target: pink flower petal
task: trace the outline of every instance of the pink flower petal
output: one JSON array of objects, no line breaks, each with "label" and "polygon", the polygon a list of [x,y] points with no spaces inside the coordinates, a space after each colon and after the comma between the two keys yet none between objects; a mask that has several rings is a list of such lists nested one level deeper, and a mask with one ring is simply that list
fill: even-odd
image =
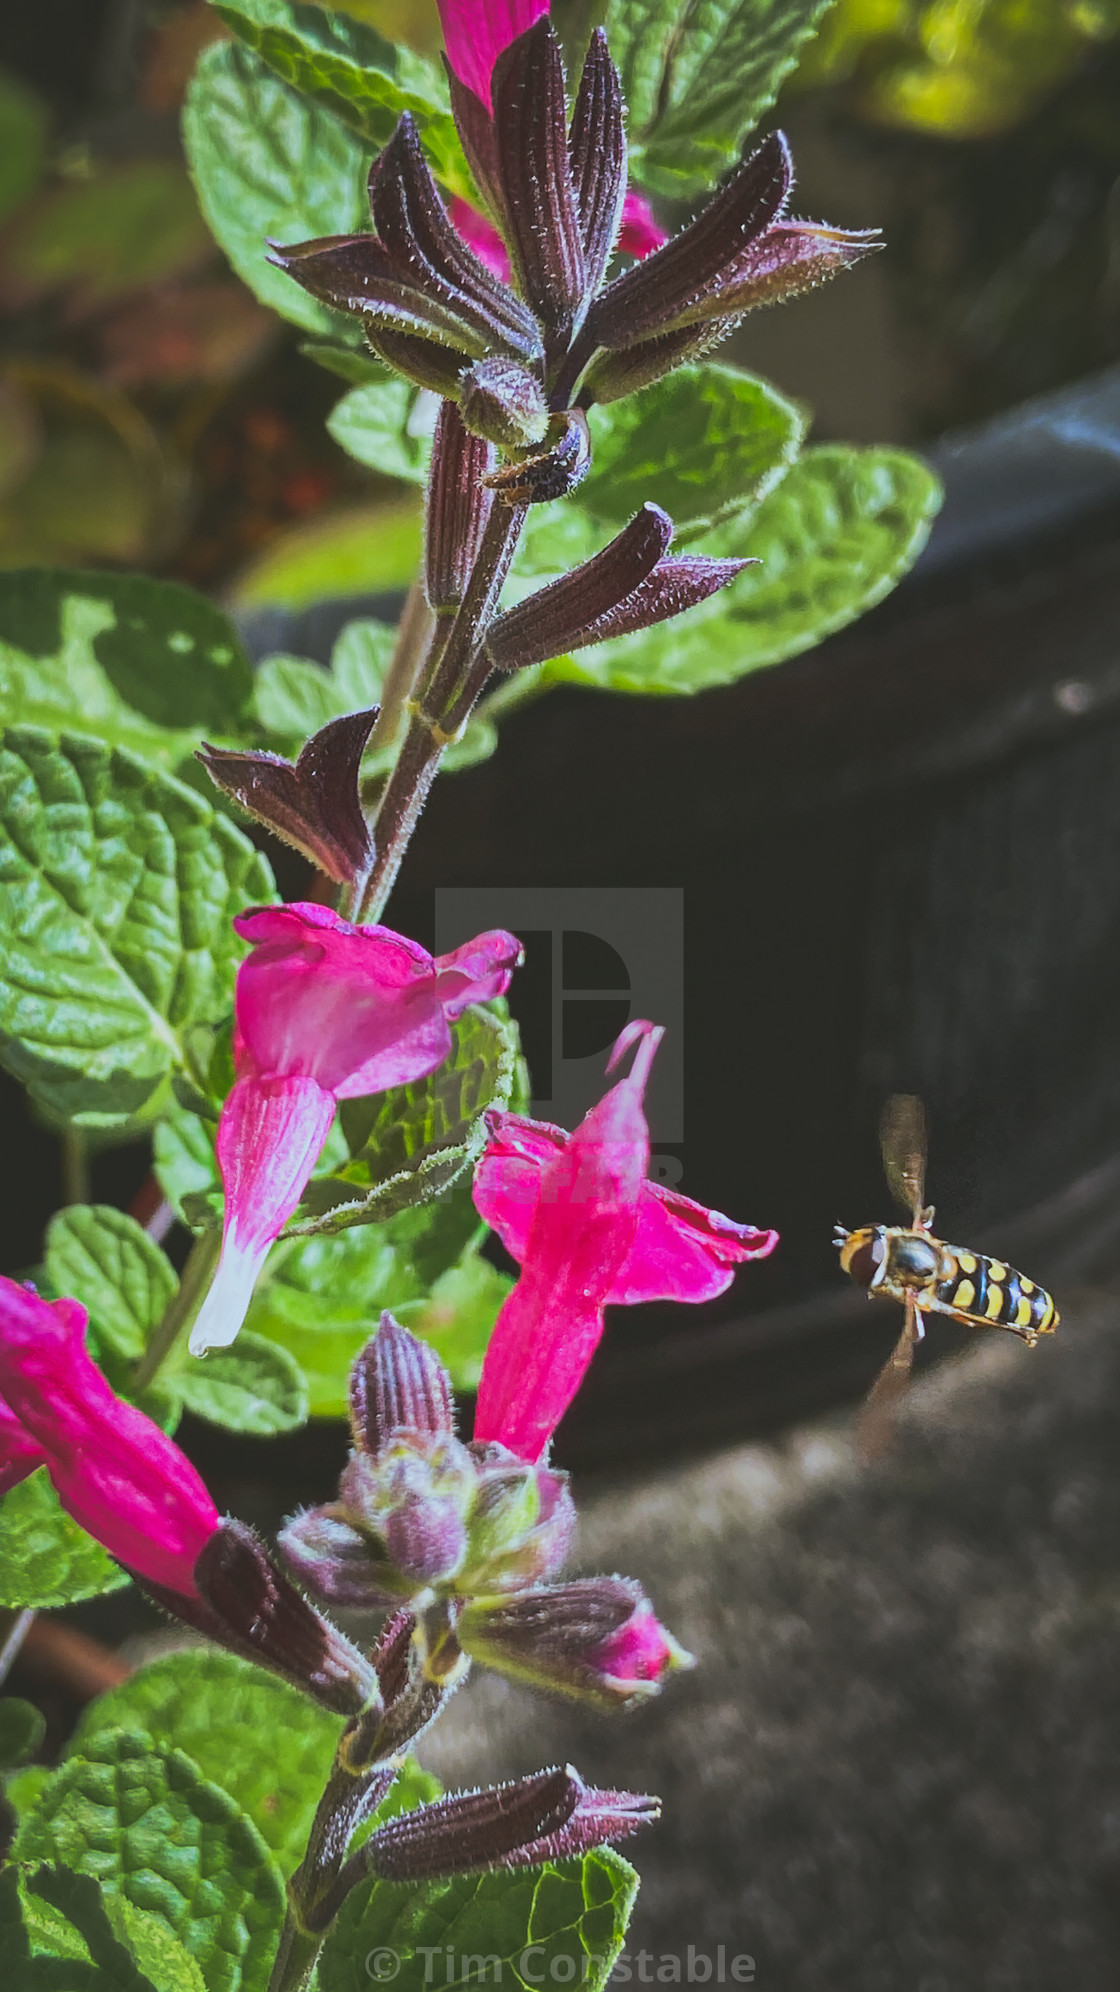
[{"label": "pink flower petal", "polygon": [[458,233],[489,270],[503,282],[508,282],[511,268],[507,247],[499,231],[489,219],[462,197],[456,195],[449,206],[450,217]]},{"label": "pink flower petal", "polygon": [[649,1161],[648,1130],[641,1102],[649,1064],[662,1032],[643,1024],[644,1040],[630,1073],[591,1110],[563,1148],[558,1148],[542,1166],[536,1207],[528,1231],[521,1277],[500,1310],[484,1363],[476,1410],[475,1439],[503,1443],[522,1458],[537,1460],[577,1390],[603,1331],[603,1306],[631,1250],[638,1219],[638,1202]]},{"label": "pink flower petal", "polygon": [[621,229],[618,245],[619,250],[638,259],[643,259],[665,243],[668,238],[666,232],[660,228],[646,199],[631,189],[626,194],[623,208]]},{"label": "pink flower petal", "polygon": [[437,957],[434,964],[436,976],[435,994],[446,1018],[456,1020],[468,1005],[491,1000],[503,994],[508,987],[512,973],[523,961],[524,951],[520,940],[504,930],[489,930],[445,956]]},{"label": "pink flower petal", "polygon": [[189,1336],[190,1353],[200,1357],[213,1347],[230,1345],[244,1321],[257,1277],[271,1245],[295,1209],[329,1134],[335,1110],[334,1096],[314,1079],[296,1076],[260,1079],[249,1075],[237,1081],[224,1104],[218,1125],[217,1156],[226,1195],[222,1250],[217,1272]]},{"label": "pink flower petal", "polygon": [[635,1241],[620,1277],[608,1297],[611,1304],[633,1304],[650,1301],[702,1302],[722,1294],[732,1282],[737,1264],[769,1255],[779,1240],[777,1232],[738,1223],[654,1182],[644,1186]]},{"label": "pink flower petal", "polygon": [[0,1390],[7,1408],[43,1450],[48,1471],[62,1504],[77,1522],[132,1571],[184,1596],[195,1596],[193,1565],[218,1526],[218,1515],[202,1481],[179,1448],[142,1411],[118,1398],[84,1347],[85,1310],[70,1300],[51,1305],[9,1279],[0,1278]]},{"label": "pink flower petal", "polygon": [[0,1397],[0,1497],[21,1482],[47,1460],[46,1452],[24,1427],[4,1399]]},{"label": "pink flower petal", "polygon": [[438,0],[448,60],[455,75],[475,93],[487,108],[491,110],[491,77],[495,62],[503,50],[548,12],[549,0]]},{"label": "pink flower petal", "polygon": [[537,1204],[542,1168],[568,1143],[568,1131],[510,1114],[494,1117],[490,1139],[475,1171],[473,1199],[480,1216],[495,1231],[513,1258],[520,1264],[524,1259],[530,1226]]}]

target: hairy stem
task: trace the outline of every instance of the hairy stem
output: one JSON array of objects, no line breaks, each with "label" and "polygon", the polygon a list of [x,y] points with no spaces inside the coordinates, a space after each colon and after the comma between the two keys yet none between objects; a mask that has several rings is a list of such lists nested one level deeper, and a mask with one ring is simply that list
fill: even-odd
[{"label": "hairy stem", "polygon": [[133,1370],[133,1384],[136,1389],[144,1388],[152,1382],[168,1355],[193,1324],[216,1267],[221,1247],[221,1231],[213,1224],[195,1239],[183,1271],[178,1290],[171,1300],[148,1345]]},{"label": "hairy stem", "polygon": [[[461,603],[447,631],[442,651],[431,663],[420,710],[414,710],[399,756],[387,783],[375,823],[377,855],[357,917],[379,921],[447,745],[464,724],[490,670],[477,662],[485,634],[493,616],[526,515],[526,507],[494,505]],[[452,712],[454,724],[446,729],[443,722]],[[473,686],[468,700],[463,696]]]},{"label": "hairy stem", "polygon": [[64,1206],[87,1204],[90,1200],[90,1184],[87,1147],[83,1136],[77,1129],[69,1128],[61,1135],[61,1166]]},{"label": "hairy stem", "polygon": [[325,1932],[310,1932],[303,1929],[292,1910],[288,1909],[269,1983],[268,1992],[302,1992],[309,1979],[324,1939]]},{"label": "hairy stem", "polygon": [[35,1608],[24,1608],[11,1615],[3,1631],[2,1643],[0,1647],[0,1685],[6,1680],[20,1652],[37,1614]]}]

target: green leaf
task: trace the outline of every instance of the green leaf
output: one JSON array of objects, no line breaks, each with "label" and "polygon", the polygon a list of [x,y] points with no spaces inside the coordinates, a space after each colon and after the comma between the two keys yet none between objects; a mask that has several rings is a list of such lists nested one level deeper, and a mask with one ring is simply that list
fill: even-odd
[{"label": "green leaf", "polygon": [[[337,444],[351,456],[384,476],[423,485],[426,480],[431,450],[432,429],[427,400],[418,404],[419,390],[403,380],[393,378],[354,387],[334,408],[325,426]],[[418,412],[424,419],[417,421]]]},{"label": "green leaf", "polygon": [[[94,1992],[146,1992],[171,1992],[171,1986],[150,1977],[121,1931],[115,1930],[109,1913],[109,1902],[91,1876],[79,1874],[61,1866],[42,1866],[23,1878],[24,1899],[32,1919],[39,1905],[46,1905],[48,1915],[39,1920],[40,1945],[48,1933],[59,1935],[57,1917],[78,1935],[93,1968],[87,1977],[66,1975],[65,1983],[75,1988],[86,1985]],[[41,1982],[44,1989],[59,1980],[41,1964],[29,1976],[29,1987]],[[71,1959],[75,1951],[65,1937],[61,1955]],[[182,1972],[179,1984],[190,1987],[190,1978]]]},{"label": "green leaf", "polygon": [[6,723],[39,725],[94,734],[114,745],[122,745],[167,768],[174,768],[193,752],[201,732],[216,737],[235,733],[254,686],[251,669],[228,617],[204,598],[177,584],[139,577],[48,568],[24,568],[0,575],[0,716]]},{"label": "green leaf", "polygon": [[243,1330],[232,1347],[210,1353],[204,1361],[185,1357],[182,1368],[174,1368],[170,1378],[187,1411],[227,1430],[263,1437],[299,1429],[307,1420],[309,1404],[308,1384],[293,1355],[273,1342]]},{"label": "green leaf", "polygon": [[486,1140],[484,1113],[507,1106],[516,1073],[519,1045],[515,1026],[479,1005],[472,1005],[452,1027],[452,1051],[442,1065],[428,1077],[368,1098],[345,1100],[339,1114],[351,1159],[334,1174],[314,1178],[305,1195],[304,1205],[312,1214],[290,1230],[290,1236],[380,1221],[441,1194],[471,1164]]},{"label": "green leaf", "polygon": [[660,504],[673,519],[680,535],[693,534],[763,498],[780,480],[798,453],[806,426],[804,410],[763,381],[726,365],[685,366],[632,398],[592,410],[593,468],[579,492],[579,503],[596,518],[619,523],[629,519],[646,500]]},{"label": "green leaf", "polygon": [[132,1217],[108,1205],[74,1205],[57,1212],[47,1229],[45,1262],[48,1279],[57,1293],[80,1296],[101,1336],[107,1339],[118,1355],[131,1362],[140,1356],[178,1286],[178,1279],[164,1252]]},{"label": "green leaf", "polygon": [[405,46],[386,41],[368,23],[286,0],[213,0],[225,22],[286,82],[348,125],[377,151],[389,142],[401,112],[410,111],[416,117],[432,167],[453,192],[468,193],[471,187],[449,110],[446,84],[437,64]]},{"label": "green leaf", "polygon": [[12,1865],[0,1865],[0,1953],[11,1967],[19,1964],[25,1972],[30,1955],[28,1934],[24,1924],[20,1899],[18,1872]]},{"label": "green leaf", "polygon": [[343,1722],[289,1685],[236,1656],[208,1648],[194,1648],[157,1658],[91,1704],[83,1715],[67,1752],[73,1758],[87,1757],[107,1733],[125,1730],[142,1735],[155,1753],[176,1748],[188,1754],[202,1776],[220,1786],[251,1821],[287,1875],[299,1863],[317,1804],[327,1781]]},{"label": "green leaf", "polygon": [[238,608],[274,606],[298,609],[325,599],[404,589],[414,579],[421,552],[421,511],[418,493],[410,491],[405,497],[330,510],[276,534],[262,554],[239,577],[232,592]]},{"label": "green leaf", "polygon": [[[688,0],[611,0],[607,25],[612,55],[619,68],[630,113],[629,127],[636,175],[643,185],[677,198],[708,189],[739,153],[746,138],[775,99],[807,38],[815,33],[829,0]],[[589,13],[588,0],[561,0],[554,8],[566,37],[576,38]]]},{"label": "green leaf", "polygon": [[66,1761],[50,1780],[34,1813],[21,1822],[14,1849],[17,1860],[57,1862],[98,1879],[106,1894],[120,1893],[136,1908],[158,1915],[198,1964],[209,1992],[264,1992],[284,1910],[282,1877],[256,1827],[222,1788],[206,1780],[182,1750],[150,1751],[143,1740],[118,1731],[102,1731],[86,1739],[84,1756]]},{"label": "green leaf", "polygon": [[334,343],[328,340],[308,340],[300,344],[299,351],[330,373],[352,385],[362,385],[372,382],[382,382],[395,378],[384,364],[375,358],[372,353],[357,347]]},{"label": "green leaf", "polygon": [[0,1699],[0,1770],[6,1771],[25,1763],[40,1748],[45,1732],[45,1718],[33,1704],[19,1697],[7,1695]]},{"label": "green leaf", "polygon": [[38,96],[12,74],[0,71],[0,222],[7,220],[38,185],[46,164],[49,120],[45,108]]},{"label": "green leaf", "polygon": [[230,923],[242,906],[274,896],[269,867],[241,832],[184,786],[123,751],[72,734],[58,738],[28,726],[0,734],[0,1057],[46,1113],[109,1128],[139,1112],[182,1060],[180,1033],[193,1024],[217,1021],[231,1006],[234,971],[244,949]]},{"label": "green leaf", "polygon": [[184,1220],[184,1198],[216,1194],[220,1197],[220,1184],[214,1147],[214,1130],[192,1112],[174,1106],[156,1125],[153,1134],[153,1164],[160,1187],[180,1220]]},{"label": "green leaf", "polygon": [[198,1964],[173,1934],[161,1916],[137,1908],[123,1895],[109,1895],[105,1900],[105,1910],[109,1924],[151,1982],[156,1992],[208,1992]]},{"label": "green leaf", "polygon": [[210,228],[238,275],[262,301],[307,331],[343,337],[348,320],[319,303],[268,260],[268,239],[292,243],[329,234],[352,233],[371,226],[365,188],[370,149],[327,111],[278,80],[255,53],[237,44],[216,44],[204,52],[189,89],[184,109],[183,138],[200,206]]},{"label": "green leaf", "polygon": [[932,472],[918,460],[899,451],[831,445],[808,450],[755,512],[726,524],[702,540],[704,552],[758,557],[762,565],[747,569],[727,590],[678,619],[632,637],[615,640],[547,666],[552,681],[571,680],[616,691],[662,694],[695,693],[800,653],[857,618],[889,592],[921,551],[940,502],[940,487]]},{"label": "green leaf", "polygon": [[431,1985],[431,1958],[422,1952],[450,1946],[459,1973],[486,1960],[486,1982],[507,1982],[531,1992],[537,1985],[576,1984],[600,1991],[621,1948],[639,1882],[633,1868],[614,1851],[603,1847],[582,1857],[529,1870],[484,1872],[424,1883],[366,1883],[349,1895],[326,1942],[318,1964],[318,1992],[368,1992],[367,1958],[379,1949],[398,1955],[402,1965],[392,1980],[397,1992],[418,1992]]},{"label": "green leaf", "polygon": [[0,1499],[0,1606],[14,1609],[58,1607],[121,1588],[131,1580],[85,1532],[63,1511],[44,1468],[39,1469]]}]

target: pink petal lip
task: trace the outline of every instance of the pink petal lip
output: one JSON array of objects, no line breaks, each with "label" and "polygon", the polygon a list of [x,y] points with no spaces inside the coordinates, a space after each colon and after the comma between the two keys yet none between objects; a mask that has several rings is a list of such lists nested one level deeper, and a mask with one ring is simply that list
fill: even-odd
[{"label": "pink petal lip", "polygon": [[9,1412],[39,1448],[63,1507],[118,1560],[142,1577],[185,1596],[196,1596],[192,1571],[199,1555],[219,1525],[217,1512],[202,1481],[184,1454],[141,1410],[117,1397],[84,1346],[85,1310],[72,1299],[49,1304],[9,1279],[0,1278],[0,1393]]},{"label": "pink petal lip", "polygon": [[494,65],[501,52],[548,12],[549,0],[438,0],[449,64],[456,75],[482,102],[487,110],[491,110],[491,79]]}]

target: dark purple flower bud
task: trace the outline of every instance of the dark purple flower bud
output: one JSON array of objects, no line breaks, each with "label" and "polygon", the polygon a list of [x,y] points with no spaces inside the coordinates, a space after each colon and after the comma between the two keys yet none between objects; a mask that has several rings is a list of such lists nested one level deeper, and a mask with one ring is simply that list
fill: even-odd
[{"label": "dark purple flower bud", "polygon": [[470,1448],[480,1463],[479,1490],[469,1518],[469,1550],[457,1587],[465,1595],[522,1590],[557,1573],[570,1555],[576,1529],[576,1513],[565,1474],[539,1465],[526,1465],[497,1443]]},{"label": "dark purple flower bud", "polygon": [[430,340],[454,353],[457,370],[486,353],[489,341],[465,317],[448,308],[439,294],[430,296],[402,278],[384,248],[370,232],[348,237],[322,238],[295,245],[271,244],[271,260],[314,296],[339,311],[361,317],[373,334],[381,328],[423,340]]},{"label": "dark purple flower bud", "polygon": [[[416,1621],[412,1613],[404,1610],[387,1622],[372,1656],[386,1708],[375,1732],[355,1741],[360,1745],[363,1741],[369,1760],[393,1756],[417,1738],[438,1715],[458,1681],[434,1682],[425,1674],[415,1637]],[[465,1678],[465,1667],[459,1678]]]},{"label": "dark purple flower bud", "polygon": [[278,1534],[277,1545],[293,1575],[313,1596],[326,1605],[340,1610],[376,1611],[397,1600],[401,1588],[384,1555],[379,1555],[369,1537],[348,1522],[337,1507],[326,1506],[307,1510],[288,1521]]},{"label": "dark purple flower bud", "polygon": [[[283,1676],[331,1710],[351,1717],[377,1705],[380,1698],[376,1672],[359,1651],[292,1586],[248,1527],[228,1518],[214,1534],[195,1565],[195,1580],[203,1609],[191,1622],[220,1643]],[[189,1616],[179,1599],[173,1607],[179,1616]]]},{"label": "dark purple flower bud", "polygon": [[379,712],[376,707],[331,720],[304,745],[295,764],[277,755],[256,750],[237,751],[214,747],[205,741],[197,755],[214,782],[250,814],[340,883],[360,886],[367,878],[375,856],[373,837],[360,801],[359,778],[362,755]]},{"label": "dark purple flower bud", "polygon": [[453,401],[445,400],[436,423],[425,525],[425,590],[429,605],[438,614],[458,608],[475,562],[494,498],[482,481],[495,464],[494,446],[477,435],[469,434]]},{"label": "dark purple flower bud", "polygon": [[493,128],[510,258],[522,293],[545,328],[547,349],[553,357],[563,351],[582,313],[588,286],[582,233],[569,160],[565,84],[559,42],[545,15],[506,49],[495,63],[492,81]]},{"label": "dark purple flower bud", "polygon": [[484,481],[506,505],[516,506],[548,501],[567,495],[581,483],[591,464],[590,435],[585,414],[577,408],[554,416],[550,422],[551,447],[527,453],[516,461],[490,473]]},{"label": "dark purple flower bud", "polygon": [[452,111],[462,148],[476,186],[495,224],[504,235],[507,229],[505,219],[496,136],[490,112],[474,91],[459,78],[444,57]]},{"label": "dark purple flower bud", "polygon": [[457,397],[463,370],[467,362],[466,356],[454,349],[367,321],[365,328],[366,340],[371,352],[393,370],[421,388],[452,399]]},{"label": "dark purple flower bud", "polygon": [[378,1329],[363,1348],[353,1365],[350,1382],[350,1417],[356,1445],[371,1458],[377,1456],[391,1435],[401,1429],[436,1437],[454,1432],[454,1410],[449,1376],[434,1351],[384,1311]]},{"label": "dark purple flower bud", "polygon": [[384,1525],[384,1538],[390,1561],[416,1589],[448,1581],[459,1571],[466,1551],[467,1534],[460,1508],[454,1500],[420,1492],[406,1495],[387,1516]]},{"label": "dark purple flower bud", "polygon": [[[623,347],[672,328],[688,317],[721,315],[716,300],[720,288],[751,243],[782,214],[793,184],[793,167],[785,135],[775,132],[745,161],[690,225],[612,283],[591,308],[585,330],[586,341],[612,348]],[[711,301],[712,309],[699,309]]]},{"label": "dark purple flower bud", "polygon": [[540,329],[531,311],[483,264],[451,224],[427,166],[413,117],[406,112],[370,174],[370,202],[376,233],[401,277],[429,296],[437,296],[481,335],[488,349],[496,348],[528,359],[542,357]]},{"label": "dark purple flower bud", "polygon": [[660,1801],[646,1795],[589,1789],[572,1766],[566,1766],[479,1791],[456,1794],[398,1817],[375,1832],[362,1851],[366,1872],[388,1880],[417,1880],[487,1868],[517,1868],[558,1860],[628,1836],[660,1817]]},{"label": "dark purple flower bud", "polygon": [[658,1621],[639,1584],[619,1577],[601,1577],[530,1591],[507,1600],[481,1600],[464,1606],[457,1629],[462,1649],[480,1662],[512,1677],[606,1707],[617,1707],[657,1693],[667,1672],[692,1665],[691,1658]]},{"label": "dark purple flower bud", "polygon": [[698,325],[687,325],[620,350],[599,352],[584,375],[579,392],[580,405],[606,404],[626,397],[659,380],[676,367],[700,359],[722,341],[736,327],[737,318],[729,317],[706,320]]},{"label": "dark purple flower bud", "polygon": [[697,556],[663,557],[672,535],[672,521],[660,508],[648,503],[610,544],[596,556],[516,606],[495,622],[486,641],[494,667],[507,671],[542,662],[564,652],[643,629],[683,612],[728,584],[750,562]]},{"label": "dark purple flower bud", "polygon": [[[819,285],[832,275],[853,265],[885,246],[878,230],[846,231],[793,219],[776,223],[745,251],[719,293],[719,310],[741,314],[760,305],[781,302]],[[691,316],[710,317],[706,302]]]},{"label": "dark purple flower bud", "polygon": [[485,438],[507,449],[522,449],[541,442],[548,431],[549,411],[542,387],[534,375],[516,362],[498,357],[477,362],[462,377],[459,395],[459,407],[464,426],[476,436]]},{"label": "dark purple flower bud", "polygon": [[605,33],[600,27],[592,36],[575,102],[569,138],[570,168],[575,192],[585,259],[587,287],[591,296],[598,290],[617,240],[626,193],[626,146],[622,95],[618,73],[610,57]]}]

